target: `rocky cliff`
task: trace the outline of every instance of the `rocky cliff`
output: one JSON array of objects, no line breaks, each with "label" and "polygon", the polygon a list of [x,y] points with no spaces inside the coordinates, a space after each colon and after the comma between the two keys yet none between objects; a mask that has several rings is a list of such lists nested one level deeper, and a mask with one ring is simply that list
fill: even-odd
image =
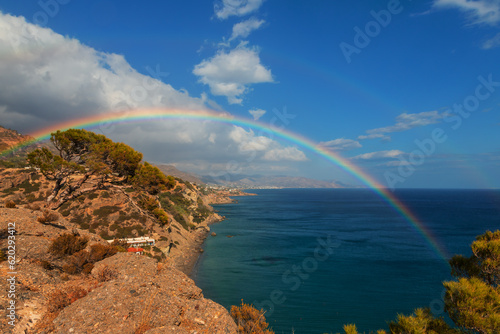
[{"label": "rocky cliff", "polygon": [[[65,260],[50,253],[49,248],[53,240],[61,234],[70,233],[89,240],[87,249],[97,244],[105,247],[109,244],[97,235],[76,227],[61,216],[49,224],[43,224],[37,221],[44,215],[42,211],[20,208],[0,208],[0,248],[6,253],[8,246],[8,226],[15,226],[15,236],[16,258],[14,266],[16,274],[11,275],[8,261],[0,262],[0,301],[5,312],[0,321],[0,333],[110,333],[150,334],[159,333],[237,333],[236,326],[226,309],[210,300],[204,298],[201,291],[190,278],[177,269],[175,261],[168,258],[159,263],[156,259],[132,253],[118,253],[94,264],[91,273],[69,275],[63,271]],[[6,307],[11,300],[15,300],[16,326],[10,325],[6,316],[9,312]],[[15,296],[9,296],[9,285],[7,278],[12,276],[16,279]]]}]

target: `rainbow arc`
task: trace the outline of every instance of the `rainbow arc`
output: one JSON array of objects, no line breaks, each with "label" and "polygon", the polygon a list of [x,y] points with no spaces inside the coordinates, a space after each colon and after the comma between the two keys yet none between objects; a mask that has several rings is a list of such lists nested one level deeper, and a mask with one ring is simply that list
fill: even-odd
[{"label": "rainbow arc", "polygon": [[123,112],[111,112],[78,118],[52,125],[36,131],[29,135],[35,139],[0,153],[3,155],[38,141],[49,138],[51,133],[60,130],[66,130],[72,128],[94,128],[104,124],[142,122],[156,120],[181,119],[188,119],[204,121],[212,121],[232,125],[237,125],[273,134],[285,140],[298,145],[326,159],[361,181],[364,185],[370,188],[389,204],[396,211],[403,216],[416,231],[423,236],[434,252],[442,259],[446,261],[449,257],[448,253],[433,234],[417,216],[388,189],[360,168],[347,159],[298,134],[279,128],[271,126],[252,120],[207,110],[159,109],[150,108]]}]

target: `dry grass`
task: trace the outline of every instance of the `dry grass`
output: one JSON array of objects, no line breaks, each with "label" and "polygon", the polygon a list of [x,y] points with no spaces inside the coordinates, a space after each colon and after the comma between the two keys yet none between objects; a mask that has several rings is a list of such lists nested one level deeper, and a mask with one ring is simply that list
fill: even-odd
[{"label": "dry grass", "polygon": [[37,221],[43,224],[48,224],[46,223],[57,221],[59,218],[58,214],[54,212],[48,211],[50,210],[45,210],[43,213],[43,215],[37,218]]},{"label": "dry grass", "polygon": [[266,313],[262,310],[258,310],[249,304],[245,304],[242,299],[241,306],[237,306],[233,305],[230,310],[231,315],[238,327],[238,333],[245,334],[257,333],[268,334],[275,334],[272,330],[268,329],[269,324],[267,323],[264,314]]},{"label": "dry grass", "polygon": [[25,208],[28,209],[35,211],[39,211],[41,210],[41,206],[39,204],[33,203],[29,203],[25,205]]},{"label": "dry grass", "polygon": [[12,200],[7,200],[9,201],[5,201],[5,207],[8,208],[16,208],[16,203]]},{"label": "dry grass", "polygon": [[97,271],[96,275],[96,279],[100,282],[105,282],[109,281],[118,277],[118,275],[117,271],[113,269],[106,265],[104,265]]},{"label": "dry grass", "polygon": [[49,297],[47,303],[48,307],[46,312],[39,322],[37,322],[34,328],[34,333],[51,333],[56,330],[53,321],[63,309],[71,304],[77,300],[84,297],[88,294],[88,291],[78,286],[70,286],[65,291],[61,289],[53,292]]},{"label": "dry grass", "polygon": [[151,323],[151,305],[156,296],[159,292],[159,290],[158,290],[149,298],[147,302],[147,306],[143,309],[143,312],[141,316],[141,320],[136,328],[134,332],[134,334],[142,334],[146,332],[148,330],[152,328]]},{"label": "dry grass", "polygon": [[49,252],[54,255],[59,256],[64,256],[71,255],[82,250],[86,247],[88,240],[87,238],[72,234],[68,233],[59,235],[56,239],[54,239],[49,248]]}]

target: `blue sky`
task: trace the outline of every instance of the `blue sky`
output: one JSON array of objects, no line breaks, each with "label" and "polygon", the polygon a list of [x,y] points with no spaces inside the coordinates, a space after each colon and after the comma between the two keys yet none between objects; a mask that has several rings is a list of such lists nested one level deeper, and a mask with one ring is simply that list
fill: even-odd
[{"label": "blue sky", "polygon": [[[39,2],[3,2],[0,8],[0,124],[28,132],[68,119],[120,109],[149,107],[206,108],[268,123],[279,114],[291,115],[284,126],[287,130],[304,136],[347,158],[387,187],[499,188],[500,132],[500,0],[354,1],[225,0],[221,1],[93,1],[43,0]],[[183,120],[159,122],[110,126],[105,124],[96,130],[141,150],[150,161],[171,163],[184,170],[227,177],[233,174],[272,174],[302,176],[359,184],[356,179],[297,144],[263,136],[249,128]]]}]

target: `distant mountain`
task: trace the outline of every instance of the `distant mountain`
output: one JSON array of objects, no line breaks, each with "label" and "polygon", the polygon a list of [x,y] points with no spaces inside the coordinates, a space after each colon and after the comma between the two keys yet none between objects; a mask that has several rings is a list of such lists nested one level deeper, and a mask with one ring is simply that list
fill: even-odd
[{"label": "distant mountain", "polygon": [[0,151],[3,151],[7,149],[22,143],[34,140],[34,138],[27,136],[21,134],[15,130],[8,129],[1,126],[0,127]]},{"label": "distant mountain", "polygon": [[234,177],[230,180],[220,179],[216,179],[210,176],[204,176],[200,179],[208,184],[214,184],[222,186],[230,187],[251,189],[252,188],[345,188],[350,186],[348,186],[339,182],[317,180],[303,177],[281,176],[272,176],[254,175],[250,176],[246,175],[238,175],[240,176]]},{"label": "distant mountain", "polygon": [[[21,167],[26,165],[26,158],[28,153],[35,149],[43,146],[48,147],[46,144],[38,142],[32,137],[24,135],[14,130],[0,126],[0,165],[4,167]],[[8,152],[9,149],[14,147],[16,148],[13,152]]]},{"label": "distant mountain", "polygon": [[155,166],[159,168],[164,174],[173,176],[198,185],[202,185],[205,184],[198,176],[185,172],[178,170],[175,166],[171,165],[163,164],[155,164]]}]

